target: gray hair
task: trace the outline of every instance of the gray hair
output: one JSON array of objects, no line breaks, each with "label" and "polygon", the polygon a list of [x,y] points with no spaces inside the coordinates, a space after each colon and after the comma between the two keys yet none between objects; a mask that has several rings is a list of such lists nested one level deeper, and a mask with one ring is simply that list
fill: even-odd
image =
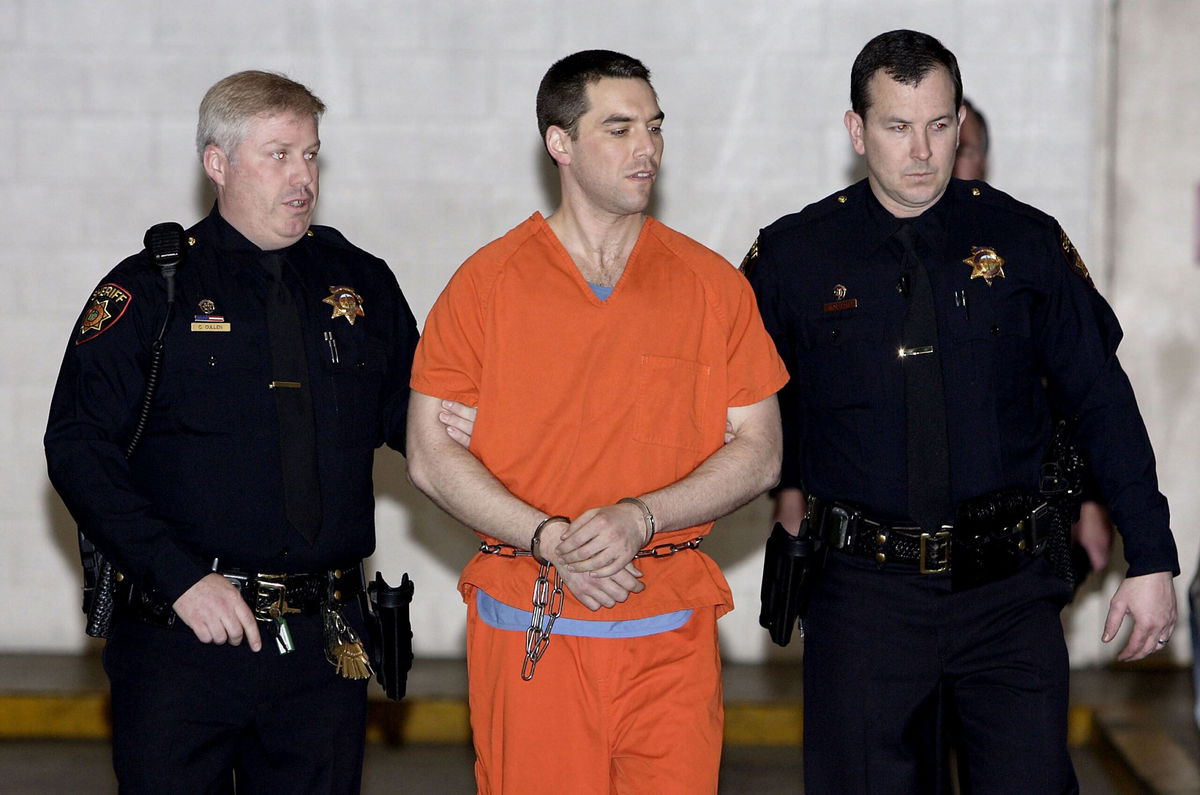
[{"label": "gray hair", "polygon": [[211,144],[220,147],[231,160],[237,147],[248,136],[252,120],[256,117],[281,114],[312,115],[314,123],[318,123],[326,108],[322,101],[306,87],[278,73],[254,70],[249,70],[233,74],[219,81],[208,90],[200,105],[196,137],[197,152],[202,162],[206,147]]}]

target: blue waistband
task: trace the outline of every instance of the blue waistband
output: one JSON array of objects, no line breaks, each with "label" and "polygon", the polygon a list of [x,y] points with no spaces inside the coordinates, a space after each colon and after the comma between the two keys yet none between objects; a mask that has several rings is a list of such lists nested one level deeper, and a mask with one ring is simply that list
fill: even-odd
[{"label": "blue waistband", "polygon": [[[598,638],[630,638],[647,636],[672,631],[686,625],[692,614],[692,609],[685,609],[638,619],[616,620],[596,620],[559,618],[555,621],[552,632],[558,635]],[[532,613],[497,601],[482,590],[478,588],[476,602],[479,618],[491,628],[524,632],[531,626]]]}]

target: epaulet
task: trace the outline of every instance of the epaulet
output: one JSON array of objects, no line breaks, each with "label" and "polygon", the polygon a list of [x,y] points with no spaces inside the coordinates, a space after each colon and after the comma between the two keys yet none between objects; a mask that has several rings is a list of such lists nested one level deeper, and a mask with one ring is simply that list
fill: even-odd
[{"label": "epaulet", "polygon": [[1040,210],[1017,199],[985,182],[973,180],[953,180],[952,184],[959,192],[961,200],[968,202],[972,201],[984,204],[990,207],[1006,210],[1015,214],[1023,216],[1040,223],[1053,223],[1052,217]]},{"label": "epaulet", "polygon": [[797,215],[797,221],[810,222],[819,219],[831,214],[857,205],[862,199],[863,193],[861,184],[856,184],[826,197],[805,207]]},{"label": "epaulet", "polygon": [[860,182],[808,205],[798,212],[782,217],[763,230],[767,235],[775,235],[805,224],[809,224],[836,215],[846,209],[857,206],[863,199],[864,184]]},{"label": "epaulet", "polygon": [[322,243],[348,249],[357,250],[359,248],[352,243],[339,231],[332,227],[311,224],[305,235]]},{"label": "epaulet", "polygon": [[966,201],[979,201],[993,208],[1005,210],[1026,218],[1044,228],[1052,230],[1057,239],[1058,248],[1065,262],[1073,272],[1095,290],[1095,285],[1081,256],[1059,223],[1050,215],[1032,206],[1022,202],[982,181],[958,181],[957,187]]},{"label": "epaulet", "polygon": [[858,183],[806,206],[798,212],[781,217],[761,231],[738,268],[748,277],[752,275],[758,260],[760,239],[773,238],[797,228],[837,214],[841,210],[854,206],[861,200],[863,183]]},{"label": "epaulet", "polygon": [[[141,294],[149,279],[157,279],[156,272],[147,250],[143,249],[136,254],[128,257],[118,264],[109,275],[108,279],[94,289],[79,318],[73,344],[79,345],[98,338],[124,318],[134,302],[135,295]],[[198,224],[184,232],[186,244],[189,248],[196,245],[197,239],[195,233]]]}]

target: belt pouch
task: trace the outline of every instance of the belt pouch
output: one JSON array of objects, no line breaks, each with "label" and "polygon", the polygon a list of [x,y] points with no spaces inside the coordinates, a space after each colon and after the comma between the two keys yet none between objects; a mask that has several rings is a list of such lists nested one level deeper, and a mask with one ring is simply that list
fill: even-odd
[{"label": "belt pouch", "polygon": [[381,572],[377,572],[374,580],[368,584],[363,614],[371,642],[371,663],[388,699],[399,701],[405,697],[407,677],[413,662],[412,636],[410,606],[415,587],[406,573],[399,586],[393,587],[386,584]]},{"label": "belt pouch", "polygon": [[951,581],[954,590],[962,590],[979,586],[1005,578],[1015,573],[1028,554],[1021,544],[1023,535],[1013,530],[1037,503],[1036,498],[1017,489],[1004,489],[964,501],[959,506],[952,530],[951,565]]}]

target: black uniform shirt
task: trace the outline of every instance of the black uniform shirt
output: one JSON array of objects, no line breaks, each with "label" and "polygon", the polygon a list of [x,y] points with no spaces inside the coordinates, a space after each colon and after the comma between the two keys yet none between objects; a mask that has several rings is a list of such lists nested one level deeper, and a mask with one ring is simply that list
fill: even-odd
[{"label": "black uniform shirt", "polygon": [[[1114,314],[1093,285],[1082,262],[1054,219],[983,183],[952,180],[941,200],[914,220],[918,253],[929,272],[934,298],[946,403],[953,502],[1012,485],[1034,491],[1056,416],[1076,418],[1076,438],[1094,470],[1098,486],[1123,537],[1130,575],[1179,570],[1165,497],[1158,491],[1153,452],[1128,379],[1114,355],[1122,333]],[[746,265],[765,322],[793,378],[781,394],[785,439],[783,487],[803,487],[817,496],[854,502],[875,515],[906,521],[907,490],[904,379],[899,349],[907,300],[899,288],[902,250],[893,235],[903,222],[884,210],[864,180],[763,229]]]},{"label": "black uniform shirt", "polygon": [[[403,451],[410,368],[418,334],[412,314],[387,264],[350,244],[336,230],[317,226],[281,253],[288,261],[283,273],[301,315],[314,418],[323,521],[312,545],[285,520],[278,424],[271,382],[271,350],[265,312],[268,277],[260,262],[263,253],[214,211],[187,233],[195,240],[177,274],[175,308],[166,336],[160,379],[141,444],[127,463],[123,454],[139,413],[153,343],[166,312],[166,283],[144,252],[122,261],[92,295],[68,346],[52,402],[45,442],[51,480],[87,537],[124,572],[172,602],[207,572],[216,557],[223,567],[262,572],[311,572],[355,563],[374,549],[373,452],[382,442]],[[335,288],[349,288],[361,301],[326,302]]]}]

